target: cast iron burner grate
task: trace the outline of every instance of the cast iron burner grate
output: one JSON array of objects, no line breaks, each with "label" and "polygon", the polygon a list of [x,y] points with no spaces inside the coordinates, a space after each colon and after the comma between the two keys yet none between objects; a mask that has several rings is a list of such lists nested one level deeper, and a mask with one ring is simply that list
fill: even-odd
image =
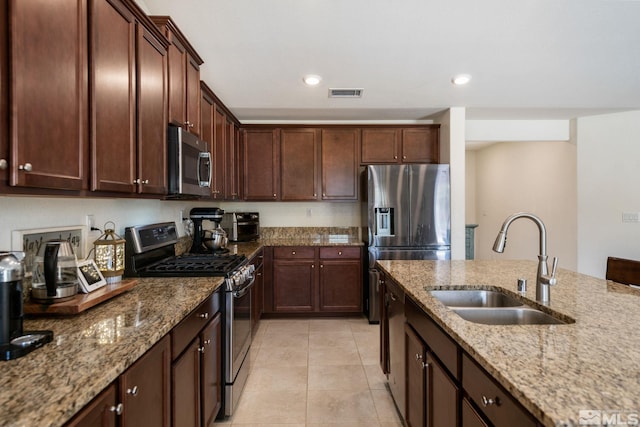
[{"label": "cast iron burner grate", "polygon": [[246,261],[246,257],[243,255],[232,254],[215,256],[210,254],[204,255],[199,255],[187,254],[160,261],[145,268],[145,275],[152,274],[162,276],[162,275],[169,276],[173,274],[178,274],[184,276],[200,276],[204,275],[217,276],[223,276],[233,271]]}]

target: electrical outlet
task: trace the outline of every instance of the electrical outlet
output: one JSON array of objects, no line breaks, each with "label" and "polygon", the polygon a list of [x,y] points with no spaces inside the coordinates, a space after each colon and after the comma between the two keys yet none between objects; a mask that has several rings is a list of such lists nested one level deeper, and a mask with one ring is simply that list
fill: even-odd
[{"label": "electrical outlet", "polygon": [[88,214],[87,216],[86,214],[85,222],[88,229],[90,232],[94,227],[95,229],[95,218],[94,214]]},{"label": "electrical outlet", "polygon": [[635,223],[640,222],[640,213],[636,212],[623,212],[622,215],[622,222],[625,223]]},{"label": "electrical outlet", "polygon": [[306,216],[308,217],[312,217],[312,210],[311,208],[307,208],[306,212]]}]

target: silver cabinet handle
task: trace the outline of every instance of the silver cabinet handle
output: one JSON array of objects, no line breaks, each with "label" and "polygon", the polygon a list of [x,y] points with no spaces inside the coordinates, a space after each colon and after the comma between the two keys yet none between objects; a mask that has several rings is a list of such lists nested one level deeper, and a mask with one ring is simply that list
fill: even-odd
[{"label": "silver cabinet handle", "polygon": [[19,165],[18,168],[19,170],[23,170],[27,172],[31,172],[33,168],[32,164],[30,163],[26,163],[23,165]]},{"label": "silver cabinet handle", "polygon": [[205,352],[205,348],[203,347],[198,347],[198,352],[201,352],[199,353],[204,354]]},{"label": "silver cabinet handle", "polygon": [[6,170],[8,166],[8,163],[6,159],[0,159],[0,170]]},{"label": "silver cabinet handle", "polygon": [[139,178],[133,180],[133,184],[140,184],[140,182],[141,182]]},{"label": "silver cabinet handle", "polygon": [[126,391],[126,393],[133,396],[137,396],[138,392],[138,388],[139,387],[135,386],[132,388],[128,388]]},{"label": "silver cabinet handle", "polygon": [[296,255],[296,251],[292,251],[292,255]]},{"label": "silver cabinet handle", "polygon": [[145,180],[144,180],[140,183],[145,184],[149,184],[149,180],[147,179]]},{"label": "silver cabinet handle", "polygon": [[342,255],[342,251],[338,251],[338,255]]},{"label": "silver cabinet handle", "polygon": [[423,362],[423,357],[421,354],[417,353],[415,356],[416,361],[423,369],[427,367],[428,365],[428,363]]},{"label": "silver cabinet handle", "polygon": [[204,341],[204,345],[210,345],[211,341],[211,339],[208,339]]},{"label": "silver cabinet handle", "polygon": [[121,415],[123,412],[123,405],[124,404],[120,403],[115,406],[111,406],[109,409],[109,411],[116,413],[116,415]]},{"label": "silver cabinet handle", "polygon": [[273,195],[273,198],[276,198],[277,196],[275,192]]},{"label": "silver cabinet handle", "polygon": [[322,264],[320,264],[320,268],[323,268],[325,266]]},{"label": "silver cabinet handle", "polygon": [[493,405],[499,405],[497,396],[495,399],[491,398],[487,398],[484,394],[482,397],[482,403],[483,407],[485,407]]},{"label": "silver cabinet handle", "polygon": [[201,314],[200,314],[197,316],[204,319],[208,319],[209,315],[209,313],[207,312]]}]

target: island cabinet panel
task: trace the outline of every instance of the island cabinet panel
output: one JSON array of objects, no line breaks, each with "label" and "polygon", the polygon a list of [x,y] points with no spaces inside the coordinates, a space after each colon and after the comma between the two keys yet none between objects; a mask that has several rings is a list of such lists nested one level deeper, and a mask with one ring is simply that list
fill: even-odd
[{"label": "island cabinet panel", "polygon": [[201,354],[201,370],[202,422],[202,426],[211,426],[222,406],[222,389],[223,385],[222,368],[222,317],[221,313],[217,313],[212,320],[202,332],[200,339],[202,347]]},{"label": "island cabinet panel", "polygon": [[120,399],[123,404],[123,409],[120,427],[163,426],[169,426],[171,422],[170,411],[170,375],[171,353],[169,336],[167,335],[139,359],[120,376]]},{"label": "island cabinet panel", "polygon": [[66,424],[67,427],[115,427],[117,422],[117,387],[116,383],[112,383],[87,405]]},{"label": "island cabinet panel", "polygon": [[245,130],[244,139],[243,161],[244,177],[243,181],[244,187],[244,200],[266,200],[271,201],[278,200],[280,190],[279,159],[279,129],[249,129]]},{"label": "island cabinet panel", "polygon": [[92,190],[131,192],[135,192],[136,166],[136,103],[135,80],[136,67],[135,60],[136,25],[134,16],[119,0],[92,0],[91,19],[91,130]]},{"label": "island cabinet panel", "polygon": [[201,366],[200,365],[200,344],[199,340],[193,340],[187,348],[182,356],[172,364],[172,386],[173,394],[172,411],[173,425],[178,425],[186,427],[200,427],[200,407],[201,397],[200,382],[193,380],[199,378]]},{"label": "island cabinet panel", "polygon": [[406,424],[410,427],[424,427],[427,406],[425,380],[426,347],[420,338],[407,323],[405,329],[406,365],[406,386],[407,390],[406,411]]},{"label": "island cabinet panel", "polygon": [[8,4],[9,18],[9,64],[12,76],[9,81],[10,117],[10,155],[8,160],[9,182],[10,186],[79,190],[88,189],[88,81],[87,24],[87,1],[83,0],[61,2],[28,0],[9,0]]},{"label": "island cabinet panel", "polygon": [[280,201],[318,200],[318,167],[319,131],[315,129],[291,129],[287,128],[280,131],[280,168],[281,188]]},{"label": "island cabinet panel", "polygon": [[321,138],[321,170],[322,200],[358,200],[359,166],[360,129],[330,129],[322,129]]},{"label": "island cabinet panel", "polygon": [[488,420],[496,427],[518,426],[527,427],[534,427],[538,425],[536,420],[505,390],[489,375],[471,359],[468,355],[464,354],[462,360],[463,387],[469,398],[481,411]]}]

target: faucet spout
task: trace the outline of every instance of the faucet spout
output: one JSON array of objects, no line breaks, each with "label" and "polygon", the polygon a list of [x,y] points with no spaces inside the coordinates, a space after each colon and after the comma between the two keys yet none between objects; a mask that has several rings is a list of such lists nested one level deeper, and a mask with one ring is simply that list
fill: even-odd
[{"label": "faucet spout", "polygon": [[554,259],[553,270],[550,277],[547,263],[546,240],[546,228],[542,220],[536,215],[529,213],[521,212],[509,216],[504,222],[496,238],[493,248],[494,252],[503,253],[505,249],[508,229],[512,222],[520,218],[527,218],[535,223],[539,230],[539,244],[538,267],[536,281],[536,299],[544,304],[549,303],[550,297],[550,293],[549,286],[556,283],[555,275],[557,264],[557,258]]}]

